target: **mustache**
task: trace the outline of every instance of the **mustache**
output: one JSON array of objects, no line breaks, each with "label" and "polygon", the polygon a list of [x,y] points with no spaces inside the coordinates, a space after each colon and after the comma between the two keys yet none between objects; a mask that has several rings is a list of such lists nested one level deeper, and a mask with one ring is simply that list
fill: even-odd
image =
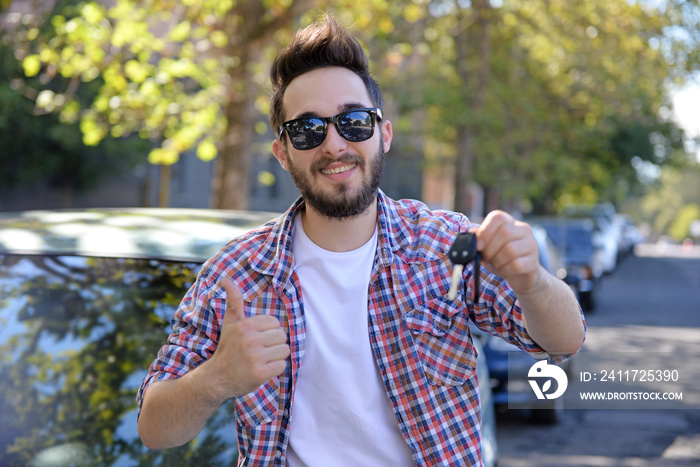
[{"label": "mustache", "polygon": [[359,168],[364,168],[365,163],[363,159],[359,155],[353,154],[346,154],[339,157],[331,157],[325,156],[313,162],[311,166],[311,172],[317,172],[325,168],[333,163],[344,163],[349,164],[356,163]]}]

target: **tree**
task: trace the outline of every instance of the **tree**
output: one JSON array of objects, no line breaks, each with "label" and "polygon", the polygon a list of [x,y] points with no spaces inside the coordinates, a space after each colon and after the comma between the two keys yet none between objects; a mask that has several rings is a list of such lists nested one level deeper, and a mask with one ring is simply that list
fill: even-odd
[{"label": "tree", "polygon": [[[464,188],[473,180],[489,192],[487,209],[526,199],[540,212],[552,212],[570,201],[618,200],[636,181],[630,161],[638,159],[660,164],[673,163],[684,137],[662,117],[668,110],[665,87],[669,76],[682,75],[672,58],[683,51],[686,65],[694,53],[679,37],[678,27],[688,27],[695,17],[677,13],[692,11],[693,1],[673,0],[666,9],[623,1],[510,0],[503,2],[447,0],[355,0],[325,0],[317,3],[318,10],[310,10],[310,0],[226,0],[116,0],[110,9],[90,0],[74,5],[56,4],[61,14],[51,15],[51,35],[36,35],[23,61],[26,74],[45,80],[62,75],[67,80],[64,88],[47,89],[37,107],[60,111],[62,120],[80,122],[85,144],[93,144],[109,134],[116,137],[135,132],[154,143],[149,160],[167,168],[183,151],[194,149],[203,160],[218,158],[213,187],[212,207],[244,207],[250,187],[248,161],[254,134],[270,132],[262,119],[268,105],[263,93],[269,44],[284,45],[292,22],[307,25],[323,8],[334,12],[355,31],[369,51],[378,80],[383,86],[398,135],[396,149],[401,155],[424,154],[429,161],[454,166],[457,209],[464,210]],[[75,89],[100,82],[95,99],[74,99]],[[658,146],[668,148],[660,158]]]},{"label": "tree", "polygon": [[[50,17],[50,34],[38,36],[31,28],[25,36],[26,55],[22,61],[27,77],[40,76],[45,83],[60,75],[68,81],[63,89],[43,90],[36,106],[46,111],[57,111],[66,122],[80,122],[84,143],[89,146],[97,144],[108,135],[118,137],[136,133],[154,143],[148,161],[167,167],[177,161],[182,152],[193,150],[204,161],[218,157],[218,167],[214,172],[212,206],[229,209],[246,207],[250,183],[249,162],[254,124],[260,115],[255,110],[259,87],[255,80],[265,46],[273,40],[275,33],[308,8],[310,0],[227,1],[209,0],[118,0],[109,7],[94,1],[84,1],[77,4],[59,2]],[[102,82],[94,99],[82,103],[76,96],[77,89],[98,79]],[[167,205],[166,190],[161,191],[161,205]]]},{"label": "tree", "polygon": [[[638,137],[637,141],[643,141],[662,129],[673,130],[669,125],[663,125],[659,114],[666,103],[664,87],[671,66],[660,50],[654,47],[669,21],[654,10],[622,1],[609,2],[543,2],[542,9],[524,1],[517,12],[524,22],[528,61],[533,62],[532,73],[545,87],[553,105],[548,110],[557,116],[560,142],[553,141],[554,157],[567,162],[568,171],[578,183],[559,185],[566,189],[566,200],[596,201],[593,197],[616,201],[617,184],[627,184],[630,179],[622,179],[621,174],[634,175],[629,161],[634,157],[649,159],[654,156],[641,145],[620,145],[624,133]],[[561,202],[562,190],[552,192]],[[628,149],[643,150],[637,153],[628,153]]]},{"label": "tree", "polygon": [[[40,184],[57,189],[60,193],[59,202],[61,206],[70,206],[73,193],[88,190],[110,176],[126,172],[145,159],[147,152],[147,144],[134,138],[125,139],[116,147],[114,138],[106,138],[96,147],[86,147],[82,142],[81,131],[77,124],[64,122],[55,114],[35,111],[34,101],[45,99],[52,91],[48,87],[40,93],[34,90],[43,86],[36,78],[20,80],[22,66],[15,56],[12,37],[8,32],[12,25],[6,24],[0,40],[0,197],[5,198],[11,195],[13,189],[20,186],[30,187]],[[84,86],[75,98],[81,99],[94,93],[94,86]]]},{"label": "tree", "polygon": [[696,182],[700,177],[700,165],[697,161],[689,162],[683,166],[663,168],[659,177],[652,183],[648,192],[640,200],[640,220],[649,224],[657,234],[668,234],[677,240],[682,240],[688,236],[690,223],[694,220],[700,220],[698,208],[700,197],[700,185]]},{"label": "tree", "polygon": [[578,200],[615,199],[634,180],[631,158],[653,159],[660,164],[656,153],[624,151],[642,149],[642,145],[622,143],[632,138],[649,146],[650,138],[663,139],[666,147],[677,148],[683,136],[660,116],[666,104],[664,87],[671,65],[657,44],[671,20],[654,10],[626,2],[507,1],[496,7],[487,2],[442,1],[422,4],[425,16],[422,43],[428,48],[420,74],[411,78],[424,82],[422,99],[425,104],[426,154],[434,153],[437,146],[444,155],[436,160],[452,159],[457,194],[454,206],[459,210],[466,197],[463,190],[471,180],[486,188],[487,211],[511,200],[529,200],[537,211],[552,212],[563,204]]}]

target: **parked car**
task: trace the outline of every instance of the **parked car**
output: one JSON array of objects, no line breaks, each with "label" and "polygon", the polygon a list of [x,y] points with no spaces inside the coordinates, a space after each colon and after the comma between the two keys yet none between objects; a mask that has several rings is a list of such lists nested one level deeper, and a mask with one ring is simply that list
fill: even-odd
[{"label": "parked car", "polygon": [[[181,447],[154,452],[144,447],[137,434],[135,394],[151,362],[170,331],[169,319],[205,260],[215,254],[227,241],[270,220],[277,214],[174,209],[95,209],[78,211],[42,211],[0,214],[0,395],[0,466],[60,467],[89,465],[108,466],[234,466],[238,455],[233,404],[225,404],[212,416],[196,440]],[[484,351],[477,362],[482,394],[483,454],[486,467],[494,467],[498,453],[494,412]]]},{"label": "parked car", "polygon": [[213,211],[132,209],[128,210],[90,210],[71,212],[30,212],[0,215],[0,395],[0,466],[171,465],[211,466],[232,465],[238,456],[232,405],[224,407],[211,419],[195,443],[164,451],[147,451],[137,434],[135,394],[151,362],[169,332],[169,321],[182,296],[194,280],[202,262],[221,248],[226,241],[272,218],[272,214],[246,213],[222,213]]},{"label": "parked car", "polygon": [[620,231],[620,237],[618,245],[618,253],[619,259],[621,259],[632,253],[635,247],[644,241],[644,237],[637,226],[629,215],[622,214],[618,214],[615,218],[616,223]]},{"label": "parked car", "polygon": [[[491,378],[491,386],[494,402],[500,410],[504,410],[521,407],[530,409],[531,420],[536,423],[553,424],[560,422],[564,399],[538,400],[528,381],[528,372],[537,360],[528,353],[500,338],[484,333],[473,325],[472,334],[478,336],[482,342]],[[550,273],[564,280],[576,277],[567,273],[566,265],[558,249],[549,238],[545,228],[531,224],[533,228],[533,235],[537,241],[539,250],[540,262]],[[560,365],[568,374],[571,370],[571,360]],[[573,280],[574,287],[578,280]]]},{"label": "parked car", "polygon": [[545,269],[553,275],[561,279],[570,286],[578,298],[578,276],[572,273],[568,270],[565,258],[562,250],[554,244],[546,230],[542,227],[535,224],[531,224],[534,237],[537,241],[539,253],[539,261]]},{"label": "parked car", "polygon": [[487,359],[487,353],[484,351],[482,341],[477,338],[474,341],[474,345],[477,351],[477,376],[479,381],[482,423],[482,437],[481,444],[482,462],[484,467],[496,467],[498,463],[499,449],[497,434],[495,404],[490,383],[491,381]]},{"label": "parked car", "polygon": [[600,248],[603,261],[604,273],[608,274],[614,272],[617,266],[618,256],[618,249],[620,234],[619,224],[615,221],[616,211],[612,204],[608,203],[603,203],[592,205],[582,205],[570,206],[564,210],[564,216],[573,219],[589,219],[593,221],[595,233],[594,243]]},{"label": "parked car", "polygon": [[606,256],[602,242],[597,235],[594,223],[591,219],[574,219],[558,217],[551,218],[536,218],[528,221],[545,229],[553,243],[562,251],[569,281],[574,284],[577,290],[579,302],[584,310],[590,312],[595,310],[600,299]]}]

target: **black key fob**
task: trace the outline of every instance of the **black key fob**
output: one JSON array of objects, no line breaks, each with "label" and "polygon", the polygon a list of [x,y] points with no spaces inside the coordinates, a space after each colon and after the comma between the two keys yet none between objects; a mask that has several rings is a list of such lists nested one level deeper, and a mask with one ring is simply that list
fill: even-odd
[{"label": "black key fob", "polygon": [[465,232],[458,234],[448,253],[448,257],[454,266],[451,286],[447,297],[452,300],[456,297],[457,286],[459,281],[459,277],[462,273],[466,265],[472,262],[474,263],[473,271],[474,281],[474,303],[477,302],[480,296],[480,286],[479,282],[480,274],[480,255],[476,246],[476,235],[472,232]]}]

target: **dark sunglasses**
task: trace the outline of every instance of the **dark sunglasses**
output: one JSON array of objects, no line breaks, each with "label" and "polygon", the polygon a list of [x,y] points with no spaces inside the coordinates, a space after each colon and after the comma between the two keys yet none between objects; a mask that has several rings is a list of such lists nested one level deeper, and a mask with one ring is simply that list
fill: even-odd
[{"label": "dark sunglasses", "polygon": [[298,150],[308,150],[319,146],[324,140],[327,134],[329,123],[333,123],[341,136],[345,139],[352,142],[360,142],[370,139],[374,133],[375,123],[383,118],[380,108],[362,108],[349,110],[332,117],[304,117],[287,121],[280,125],[278,136],[281,140],[285,130],[293,147]]}]

